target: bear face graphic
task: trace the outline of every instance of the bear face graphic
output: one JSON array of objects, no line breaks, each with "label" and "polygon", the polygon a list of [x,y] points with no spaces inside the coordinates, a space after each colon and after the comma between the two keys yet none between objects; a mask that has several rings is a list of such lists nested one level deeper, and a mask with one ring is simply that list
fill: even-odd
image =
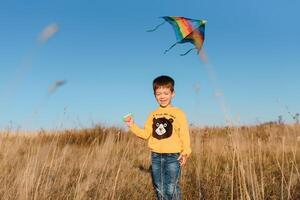
[{"label": "bear face graphic", "polygon": [[152,127],[153,131],[152,133],[153,137],[160,140],[163,139],[167,138],[171,136],[173,131],[173,127],[172,122],[173,124],[173,119],[167,119],[164,117],[162,118],[153,118],[153,123]]}]

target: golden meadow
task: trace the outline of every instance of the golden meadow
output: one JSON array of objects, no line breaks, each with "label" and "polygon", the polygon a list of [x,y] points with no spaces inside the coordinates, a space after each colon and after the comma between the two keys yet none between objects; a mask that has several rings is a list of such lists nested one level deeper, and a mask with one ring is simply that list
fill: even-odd
[{"label": "golden meadow", "polygon": [[[155,199],[154,191],[152,187],[150,171],[150,156],[146,141],[140,139],[125,130],[113,127],[98,126],[88,129],[79,129],[60,131],[27,133],[7,131],[1,131],[0,136],[0,199],[34,199],[38,200],[49,199],[133,199],[140,200]],[[181,184],[184,200],[203,199],[300,199],[300,154],[299,150],[300,140],[300,125],[287,125],[270,123],[256,126],[230,127],[217,127],[203,128],[191,127],[191,143],[193,152],[182,171]]]}]

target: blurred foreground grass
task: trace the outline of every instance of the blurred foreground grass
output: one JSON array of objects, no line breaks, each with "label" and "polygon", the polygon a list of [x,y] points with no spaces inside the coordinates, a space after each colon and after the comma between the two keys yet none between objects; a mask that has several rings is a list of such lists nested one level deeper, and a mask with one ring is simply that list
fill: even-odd
[{"label": "blurred foreground grass", "polygon": [[[77,129],[60,132],[49,132],[41,131],[34,134],[5,132],[0,132],[0,199],[127,199],[145,200],[156,199],[152,185],[149,169],[150,165],[150,156],[146,141],[139,139],[132,134],[118,128],[97,126],[90,129]],[[181,185],[184,199],[190,200],[197,199],[300,199],[300,155],[299,151],[300,135],[300,125],[291,125],[267,124],[249,127],[201,128],[191,127],[191,140],[193,152],[182,172]]]}]

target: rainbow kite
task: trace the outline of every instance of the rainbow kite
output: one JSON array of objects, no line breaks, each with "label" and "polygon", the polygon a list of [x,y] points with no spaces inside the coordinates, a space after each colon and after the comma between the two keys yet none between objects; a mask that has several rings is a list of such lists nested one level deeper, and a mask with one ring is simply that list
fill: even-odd
[{"label": "rainbow kite", "polygon": [[187,54],[191,51],[195,49],[197,50],[197,53],[199,53],[203,45],[204,39],[205,25],[206,21],[204,20],[199,20],[182,17],[177,17],[165,16],[163,17],[162,17],[165,21],[157,26],[152,30],[147,31],[152,32],[156,30],[162,25],[166,22],[167,22],[172,25],[173,28],[175,32],[177,40],[178,41],[163,53],[166,53],[173,48],[176,44],[183,43],[188,43],[186,42],[192,43],[195,47],[190,49],[185,53],[180,55],[183,56]]}]

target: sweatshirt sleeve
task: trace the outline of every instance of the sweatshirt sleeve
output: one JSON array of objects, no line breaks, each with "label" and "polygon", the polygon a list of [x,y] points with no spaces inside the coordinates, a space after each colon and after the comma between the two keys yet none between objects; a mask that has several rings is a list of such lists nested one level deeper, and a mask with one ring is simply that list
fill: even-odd
[{"label": "sweatshirt sleeve", "polygon": [[184,113],[182,113],[180,119],[181,126],[180,127],[180,138],[182,143],[183,149],[182,154],[184,154],[188,156],[191,154],[190,139],[189,128],[188,121]]},{"label": "sweatshirt sleeve", "polygon": [[147,139],[151,136],[152,126],[151,122],[152,118],[151,116],[153,115],[149,115],[143,129],[139,127],[135,124],[134,124],[130,127],[130,131],[131,131],[137,136],[143,139]]}]

